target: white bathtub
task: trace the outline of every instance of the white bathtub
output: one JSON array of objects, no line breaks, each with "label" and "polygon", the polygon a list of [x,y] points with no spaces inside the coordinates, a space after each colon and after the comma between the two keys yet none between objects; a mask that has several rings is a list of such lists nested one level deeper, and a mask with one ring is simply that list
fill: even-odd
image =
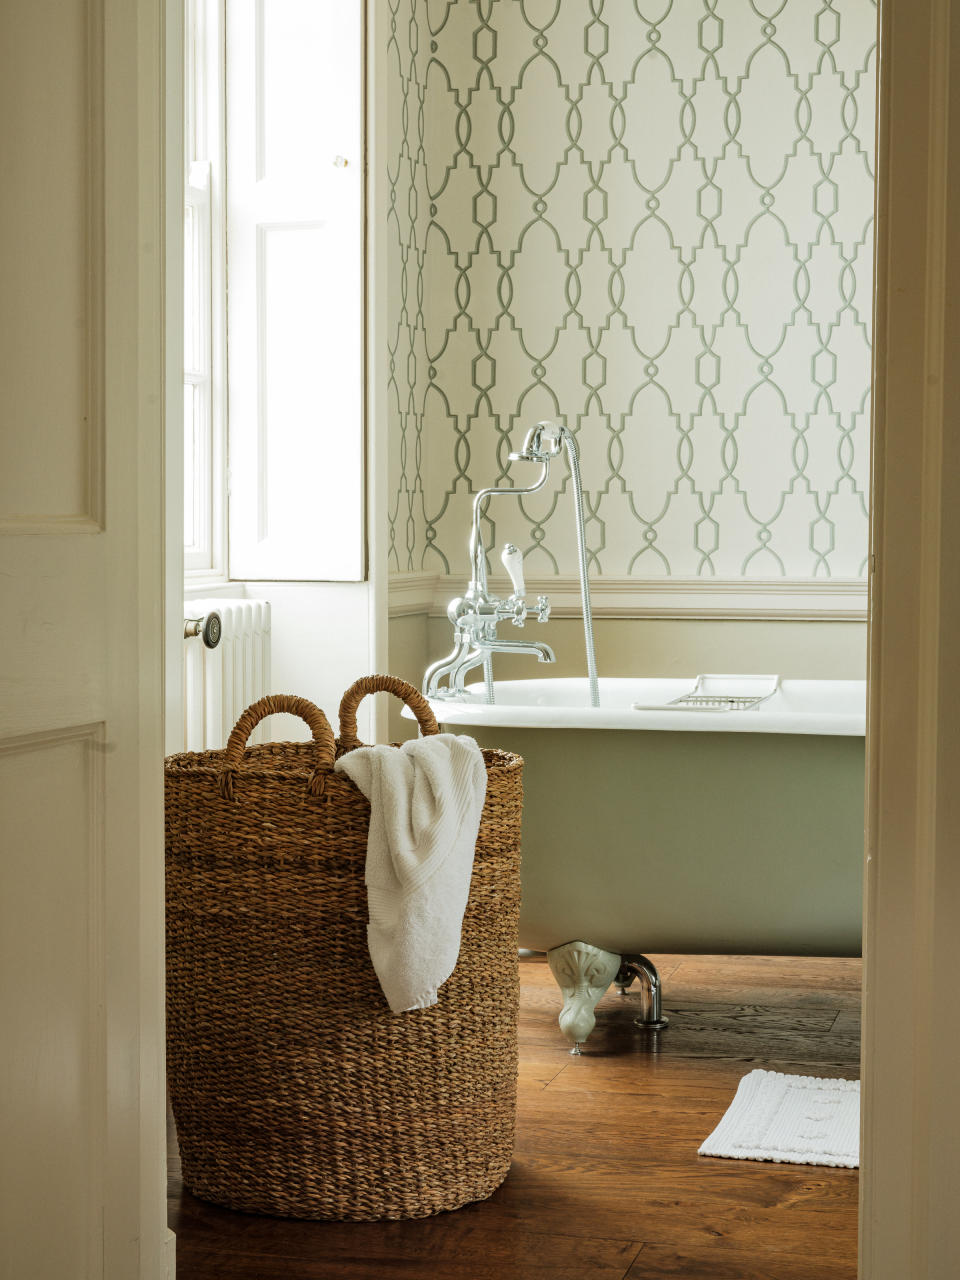
[{"label": "white bathtub", "polygon": [[495,705],[485,704],[482,686],[470,686],[467,698],[431,704],[444,729],[472,734],[481,744],[517,751],[525,760],[521,946],[547,951],[577,938],[616,953],[670,952],[843,955],[859,954],[861,934],[865,682],[785,680],[776,692],[752,711],[633,710],[633,703],[663,705],[691,690],[695,677],[680,679],[601,679],[601,706],[590,708],[586,680],[548,679],[497,683]]}]

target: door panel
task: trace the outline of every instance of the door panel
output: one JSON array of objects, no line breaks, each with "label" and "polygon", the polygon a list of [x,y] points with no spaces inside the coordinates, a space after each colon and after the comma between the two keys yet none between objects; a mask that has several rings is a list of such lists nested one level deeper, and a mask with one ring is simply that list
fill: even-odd
[{"label": "door panel", "polygon": [[92,531],[100,527],[103,410],[102,251],[103,240],[102,67],[101,58],[102,0],[40,0],[3,6],[0,54],[0,117],[2,121],[3,243],[0,256],[5,303],[0,314],[0,385],[3,389],[4,430],[0,450],[0,521],[10,530],[71,526]]},{"label": "door panel", "polygon": [[4,1150],[26,1161],[3,1188],[3,1214],[11,1219],[3,1250],[37,1217],[37,1179],[42,1177],[44,1202],[58,1207],[56,1228],[40,1249],[33,1239],[16,1275],[82,1275],[77,1262],[86,1258],[90,1274],[98,1274],[102,1250],[98,1232],[90,1227],[99,1215],[103,1181],[101,1142],[104,1060],[102,1004],[104,961],[103,914],[103,726],[87,726],[0,742],[0,810],[4,815],[4,892],[0,900],[0,986],[6,1036],[4,1094],[17,1100],[4,1127]]}]

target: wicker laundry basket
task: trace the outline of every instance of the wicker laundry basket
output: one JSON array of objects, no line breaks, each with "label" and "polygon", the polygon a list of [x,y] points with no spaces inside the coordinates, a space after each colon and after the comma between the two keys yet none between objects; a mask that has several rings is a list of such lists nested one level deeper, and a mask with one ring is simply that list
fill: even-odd
[{"label": "wicker laundry basket", "polygon": [[[367,1219],[422,1217],[488,1196],[505,1178],[512,1158],[516,1103],[518,984],[517,956],[522,759],[504,752],[484,751],[488,780],[458,964],[432,1008],[391,1014],[368,957],[364,876],[369,804],[347,777],[331,772],[335,756],[356,747],[356,706],[369,691],[389,690],[412,706],[424,735],[439,731],[428,705],[413,687],[393,677],[373,676],[356,682],[342,698],[338,743],[321,711],[304,699],[276,696],[260,699],[240,717],[225,750],[175,755],[166,760],[167,985],[167,1077],[186,1186],[198,1196],[235,1209],[300,1218]],[[312,743],[274,743],[243,749],[259,720],[282,710],[302,716],[313,731]]]}]

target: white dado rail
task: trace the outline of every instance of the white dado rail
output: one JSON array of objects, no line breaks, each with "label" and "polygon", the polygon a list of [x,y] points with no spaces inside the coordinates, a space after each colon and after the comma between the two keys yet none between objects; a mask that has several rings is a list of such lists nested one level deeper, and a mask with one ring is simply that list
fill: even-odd
[{"label": "white dado rail", "polygon": [[[642,579],[592,576],[589,584],[595,618],[674,618],[845,621],[865,621],[867,616],[867,584],[861,579]],[[462,576],[425,573],[401,573],[389,577],[389,611],[391,616],[422,614],[445,617],[447,604],[462,588]],[[573,575],[565,575],[527,580],[527,590],[532,597],[545,592],[550,598],[552,617],[581,616],[579,580]],[[507,580],[490,579],[493,590],[508,589]]]}]

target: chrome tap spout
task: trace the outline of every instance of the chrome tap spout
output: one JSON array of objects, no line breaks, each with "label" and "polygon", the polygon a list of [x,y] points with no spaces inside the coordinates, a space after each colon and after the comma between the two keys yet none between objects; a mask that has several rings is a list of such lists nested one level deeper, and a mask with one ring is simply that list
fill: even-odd
[{"label": "chrome tap spout", "polygon": [[[494,653],[515,654],[531,654],[537,657],[538,662],[547,663],[556,661],[555,654],[549,645],[538,641],[516,642],[496,639],[478,641],[453,667],[448,678],[448,692],[450,696],[462,696],[466,691],[465,680],[468,672],[482,665],[486,667]],[[485,694],[487,701],[492,703],[491,691],[486,681]]]},{"label": "chrome tap spout", "polygon": [[554,651],[548,644],[537,641],[510,641],[498,639],[494,641],[480,641],[476,649],[482,653],[520,654],[524,653],[535,654],[540,663],[551,663],[556,661]]}]

